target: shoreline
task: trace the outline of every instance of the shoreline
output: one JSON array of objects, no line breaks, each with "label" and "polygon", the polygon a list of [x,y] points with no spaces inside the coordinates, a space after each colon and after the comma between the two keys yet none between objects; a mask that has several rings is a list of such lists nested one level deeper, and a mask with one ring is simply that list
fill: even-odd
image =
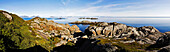
[{"label": "shoreline", "polygon": [[[20,17],[14,14],[2,11],[0,13],[1,16],[0,16],[2,24],[0,30],[1,33],[0,34],[1,39],[0,41],[4,43],[0,44],[4,47],[2,51],[13,51],[11,50],[20,51],[35,51],[35,49],[38,51],[45,50],[51,52],[49,51],[69,52],[70,50],[74,52],[98,52],[103,51],[112,52],[116,51],[117,52],[127,51],[131,52],[144,51],[154,51],[154,50],[158,51],[162,51],[163,47],[164,48],[168,49],[169,42],[170,32],[161,33],[159,30],[152,26],[135,27],[129,26],[125,24],[113,22],[109,23],[105,22],[97,22],[83,21],[79,21],[73,22],[71,23],[78,24],[89,24],[89,25],[85,30],[83,33],[77,25],[74,25],[70,26],[69,24],[65,24],[57,23],[52,20],[48,20],[45,18],[36,17],[30,20],[25,21]],[[161,45],[163,46],[154,47],[154,45]],[[12,46],[6,46],[8,45],[14,45]],[[10,47],[14,47],[17,49],[12,48]],[[68,47],[70,48],[65,48]]]}]

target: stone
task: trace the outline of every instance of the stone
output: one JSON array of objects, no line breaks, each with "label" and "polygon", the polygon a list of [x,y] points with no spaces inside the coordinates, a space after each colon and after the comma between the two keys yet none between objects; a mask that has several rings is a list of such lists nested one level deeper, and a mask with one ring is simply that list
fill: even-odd
[{"label": "stone", "polygon": [[39,35],[36,35],[36,37],[41,38]]},{"label": "stone", "polygon": [[137,41],[137,43],[142,44],[146,44],[142,41]]},{"label": "stone", "polygon": [[81,37],[83,38],[88,38],[88,36],[86,35],[84,36]]},{"label": "stone", "polygon": [[[155,44],[157,42],[155,41],[154,41],[148,38],[142,38],[144,39],[140,39],[138,43],[141,44]],[[141,41],[141,42],[140,43],[140,41]]]},{"label": "stone", "polygon": [[163,47],[157,52],[170,52],[170,45],[167,46]]},{"label": "stone", "polygon": [[166,34],[168,35],[165,35],[159,38],[156,43],[158,45],[165,46],[170,45],[170,34]]},{"label": "stone", "polygon": [[96,30],[97,35],[101,35],[101,33],[103,29],[103,27],[97,27]]},{"label": "stone", "polygon": [[128,41],[121,41],[119,42],[126,43],[132,43],[136,41],[134,40],[130,40]]},{"label": "stone", "polygon": [[82,31],[78,29],[80,28],[76,25],[72,25],[69,29],[71,33],[72,34],[82,32]]},{"label": "stone", "polygon": [[130,34],[126,34],[124,33],[119,36],[121,37],[129,37]]},{"label": "stone", "polygon": [[96,26],[90,26],[86,28],[84,33],[88,35],[89,36],[94,36],[91,34],[95,34],[96,36],[95,28],[96,30]]},{"label": "stone", "polygon": [[[113,26],[114,25],[108,25],[110,26],[106,26],[103,30],[103,34],[108,37],[109,36],[112,36]],[[110,35],[109,34],[110,32]]]},{"label": "stone", "polygon": [[165,34],[170,34],[170,30],[169,32],[165,32]]},{"label": "stone", "polygon": [[124,32],[126,31],[127,27],[125,24],[116,24],[115,26],[114,24],[114,28],[112,32],[113,34],[113,36],[118,37]]},{"label": "stone", "polygon": [[69,37],[65,35],[61,35],[61,39],[68,39]]},{"label": "stone", "polygon": [[156,27],[149,26],[145,26],[143,27],[139,27],[138,30],[139,30],[146,34],[158,32],[160,31],[155,28]]},{"label": "stone", "polygon": [[10,20],[12,20],[12,16],[7,13],[3,12],[2,13]]},{"label": "stone", "polygon": [[158,38],[164,35],[161,33],[156,33],[154,34],[149,34],[147,37],[151,39],[156,41],[156,40],[160,39]]},{"label": "stone", "polygon": [[99,23],[96,25],[101,26],[107,26],[109,24],[105,22],[101,22],[103,23]]},{"label": "stone", "polygon": [[139,31],[139,33],[142,37],[147,36],[141,31]]},{"label": "stone", "polygon": [[31,23],[31,26],[36,29],[41,30],[41,27],[36,23]]},{"label": "stone", "polygon": [[91,29],[90,32],[92,32],[92,36],[96,37],[96,33],[94,29]]},{"label": "stone", "polygon": [[133,33],[134,31],[134,35],[139,36],[141,35],[137,32],[139,31],[134,30]]},{"label": "stone", "polygon": [[68,28],[71,26],[69,24],[65,24],[65,27]]},{"label": "stone", "polygon": [[64,45],[68,42],[64,40],[59,41],[61,42],[55,44],[55,46],[58,46],[56,47],[63,45]]}]

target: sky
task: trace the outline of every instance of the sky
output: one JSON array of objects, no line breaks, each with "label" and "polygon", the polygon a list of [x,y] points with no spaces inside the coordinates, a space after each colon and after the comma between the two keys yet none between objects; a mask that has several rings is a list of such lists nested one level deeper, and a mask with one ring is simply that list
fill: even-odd
[{"label": "sky", "polygon": [[21,16],[41,16],[45,17],[54,16],[170,16],[170,0],[0,0],[0,10],[4,10],[18,15]]}]

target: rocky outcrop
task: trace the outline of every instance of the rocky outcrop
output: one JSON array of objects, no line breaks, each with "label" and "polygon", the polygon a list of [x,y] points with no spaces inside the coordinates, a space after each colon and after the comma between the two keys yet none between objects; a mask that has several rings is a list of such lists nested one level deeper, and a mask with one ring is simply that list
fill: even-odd
[{"label": "rocky outcrop", "polygon": [[167,46],[163,47],[162,46],[161,50],[157,51],[160,52],[170,52],[170,45]]},{"label": "rocky outcrop", "polygon": [[1,12],[10,20],[12,20],[12,16],[5,12]]},{"label": "rocky outcrop", "polygon": [[157,52],[170,52],[170,32],[165,32],[165,35],[164,35],[160,37],[159,38],[156,42],[156,43],[148,47],[148,49],[155,48],[159,49],[159,51]]},{"label": "rocky outcrop", "polygon": [[83,38],[82,40],[81,38],[77,40],[80,40],[76,42],[78,43],[74,44],[76,45],[72,47],[66,46],[60,46],[56,48],[54,48],[54,52],[116,52],[119,48],[117,46],[113,46],[110,44],[99,44],[101,45],[97,44],[99,41],[100,40],[91,39],[87,39]]},{"label": "rocky outcrop", "polygon": [[115,46],[113,46],[110,44],[99,44],[101,45],[97,44],[99,41],[100,40],[90,39],[79,39],[79,41],[75,44],[77,44],[79,48],[78,47],[78,52],[114,52],[119,48]]},{"label": "rocky outcrop", "polygon": [[165,32],[166,35],[160,37],[152,47],[151,45],[152,49],[154,47],[164,49],[168,48],[169,50],[170,40],[170,36],[169,32]]},{"label": "rocky outcrop", "polygon": [[93,18],[86,17],[88,18],[83,17],[78,19],[86,19],[97,20],[99,18],[95,18],[91,17]]},{"label": "rocky outcrop", "polygon": [[158,39],[157,42],[158,45],[165,46],[170,45],[170,34],[167,34],[163,36]]},{"label": "rocky outcrop", "polygon": [[82,21],[78,21],[72,22],[69,24],[94,24],[96,22],[92,22],[84,20]]},{"label": "rocky outcrop", "polygon": [[170,30],[169,32],[165,32],[165,34],[170,34]]},{"label": "rocky outcrop", "polygon": [[88,24],[95,25],[93,24],[104,23],[102,22],[92,22],[85,20],[81,21],[70,22],[70,24]]},{"label": "rocky outcrop", "polygon": [[141,27],[137,28],[139,27],[133,27],[125,25],[126,24],[117,23],[113,22],[115,23],[109,23],[104,22],[100,23],[95,24],[97,25],[92,25],[87,28],[86,27],[85,33],[90,36],[95,37],[99,37],[103,36],[113,38],[113,37],[116,38],[126,38],[124,37],[129,38],[136,40],[136,42],[140,43],[141,44],[152,44],[156,43],[156,40],[160,37],[164,35],[164,33],[159,32],[157,29],[151,26],[147,26]]},{"label": "rocky outcrop", "polygon": [[60,46],[64,44],[64,45],[69,41],[74,42],[72,43],[76,43],[77,39],[72,36],[76,33],[78,33],[82,31],[78,29],[80,28],[76,25],[73,25],[71,26],[67,24],[60,24],[53,22],[55,21],[48,20],[44,18],[41,18],[37,17],[28,21],[29,23],[30,21],[29,26],[34,29],[34,33],[35,32],[40,35],[35,36],[37,37],[40,37],[41,39],[41,37],[46,39],[47,40],[50,38],[60,37],[58,40],[60,41],[56,43],[54,43],[56,47]]},{"label": "rocky outcrop", "polygon": [[82,31],[78,29],[80,28],[76,25],[71,25],[73,26],[69,27],[69,29],[71,32],[71,34],[74,34],[76,32],[77,33]]}]

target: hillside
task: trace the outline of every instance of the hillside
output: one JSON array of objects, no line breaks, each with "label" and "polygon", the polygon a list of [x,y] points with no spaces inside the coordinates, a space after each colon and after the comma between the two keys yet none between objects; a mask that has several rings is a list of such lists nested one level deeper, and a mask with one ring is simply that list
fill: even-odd
[{"label": "hillside", "polygon": [[[48,51],[52,50],[55,47],[60,46],[64,43],[59,43],[61,42],[59,41],[64,42],[62,41],[66,42],[63,44],[66,44],[68,42],[61,39],[57,36],[60,35],[60,34],[63,34],[63,35],[62,38],[64,38],[68,36],[70,36],[70,38],[72,38],[74,37],[70,35],[73,34],[78,31],[79,32],[81,32],[77,26],[74,25],[72,26],[67,25],[69,24],[65,25],[69,27],[63,27],[64,24],[58,24],[54,22],[48,21],[48,20],[37,17],[28,21],[24,21],[23,19],[16,15],[11,13],[6,12],[1,10],[0,13],[0,23],[1,21],[0,30],[0,50],[5,51],[9,51],[16,50],[20,51],[21,50],[27,50],[25,49],[30,48],[36,46],[40,46],[44,48]],[[42,26],[40,26],[39,25],[37,22],[43,22],[41,21],[45,21],[44,23],[48,23],[46,25]],[[51,34],[45,34],[40,31],[44,29],[47,33],[52,33]],[[67,31],[69,31],[65,37],[63,33]],[[59,34],[56,36],[52,35],[53,34]],[[39,28],[37,28],[39,27],[45,27],[41,29]],[[68,43],[71,43],[68,45],[73,45],[71,44],[73,43],[69,42]],[[56,27],[54,27],[54,25],[58,25],[58,26]],[[55,33],[53,33],[51,32],[53,31],[57,32]],[[43,25],[43,23],[42,23],[39,24],[41,25]],[[46,27],[44,26],[47,26],[45,30],[44,28]],[[65,29],[65,28],[69,28],[70,29]],[[50,26],[50,28],[47,27]],[[58,27],[59,26],[61,26],[62,27]],[[62,33],[61,33],[62,31],[64,32]],[[41,20],[39,21],[36,20]],[[36,24],[37,26],[38,24],[38,27],[37,27]],[[57,44],[56,46],[54,45]],[[70,32],[71,30],[71,34]],[[76,29],[78,30],[75,30]],[[54,37],[51,37],[52,36]]]}]

